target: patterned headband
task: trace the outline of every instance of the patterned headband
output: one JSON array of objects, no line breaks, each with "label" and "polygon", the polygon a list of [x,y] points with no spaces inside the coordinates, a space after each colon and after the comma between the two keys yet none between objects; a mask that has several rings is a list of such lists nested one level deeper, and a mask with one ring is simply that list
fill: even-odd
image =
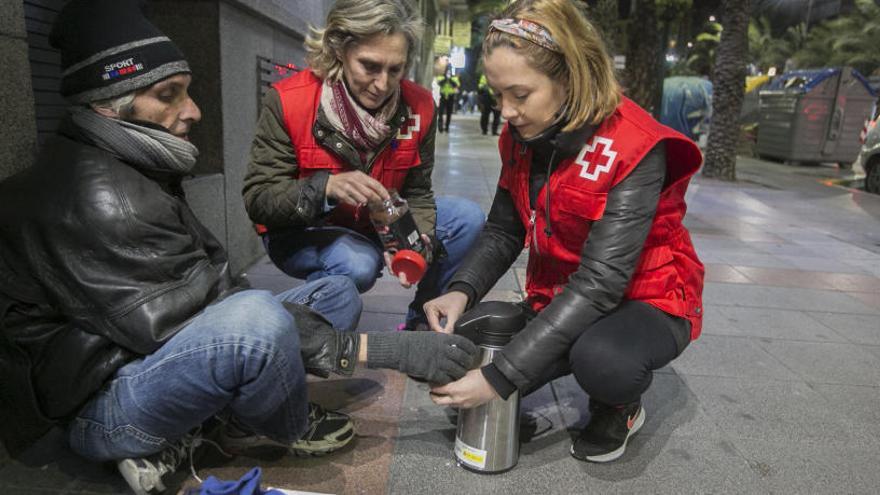
[{"label": "patterned headband", "polygon": [[524,39],[556,53],[561,53],[561,49],[558,44],[554,41],[547,29],[537,23],[528,20],[520,19],[505,18],[492,21],[489,28],[489,32],[496,30],[502,32]]}]

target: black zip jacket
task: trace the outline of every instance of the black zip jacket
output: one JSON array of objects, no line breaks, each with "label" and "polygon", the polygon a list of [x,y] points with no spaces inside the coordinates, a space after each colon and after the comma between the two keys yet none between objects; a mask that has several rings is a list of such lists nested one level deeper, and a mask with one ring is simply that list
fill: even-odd
[{"label": "black zip jacket", "polygon": [[124,363],[155,351],[194,316],[233,289],[224,248],[196,218],[184,200],[179,175],[138,169],[88,142],[71,123],[65,122],[60,132],[45,147],[34,166],[0,183],[0,368],[3,378],[0,388],[0,433],[7,446],[19,447],[38,436],[54,422],[69,419]]},{"label": "black zip jacket", "polygon": [[[580,266],[571,276],[563,291],[526,326],[482,372],[500,395],[505,398],[516,388],[525,394],[564,373],[568,352],[581,333],[597,320],[618,306],[633,274],[655,213],[665,178],[666,162],[665,146],[661,143],[651,150],[627,177],[609,192],[604,216],[592,226],[589,236],[582,249]],[[526,231],[508,191],[498,187],[487,221],[476,246],[453,277],[449,288],[467,294],[470,307],[483,298],[497,281],[509,268],[523,249]],[[576,154],[593,132],[593,127],[586,127],[565,134],[551,130],[543,136],[522,143],[533,147],[533,159],[530,172],[530,199],[533,203],[538,192],[558,162]]]}]

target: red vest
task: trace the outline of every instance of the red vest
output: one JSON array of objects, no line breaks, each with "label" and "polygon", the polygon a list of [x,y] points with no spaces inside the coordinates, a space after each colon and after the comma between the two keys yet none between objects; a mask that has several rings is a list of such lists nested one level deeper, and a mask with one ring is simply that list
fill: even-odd
[{"label": "red vest", "polygon": [[[280,95],[284,124],[291,139],[296,155],[298,166],[294,179],[306,178],[321,170],[327,170],[332,174],[354,170],[338,155],[320,145],[313,136],[313,126],[316,121],[322,93],[323,81],[307,69],[273,85]],[[427,135],[433,119],[434,106],[431,92],[408,80],[401,80],[401,100],[409,109],[407,122],[401,123],[397,136],[374,157],[369,175],[384,185],[387,189],[394,188],[401,192],[409,169],[420,165],[420,145]],[[330,214],[327,223],[342,226],[367,233],[371,228],[365,207],[357,208],[341,203]],[[257,225],[258,233],[267,232],[264,226]]]},{"label": "red vest", "polygon": [[[690,179],[702,162],[701,152],[695,144],[679,133],[660,124],[629,99],[625,97],[615,112],[603,122],[576,156],[562,161],[539,192],[532,212],[529,201],[529,174],[532,151],[513,140],[506,126],[499,143],[503,164],[499,185],[510,192],[522,221],[528,230],[526,242],[530,249],[526,285],[528,301],[536,311],[545,307],[562,288],[578,267],[582,248],[588,237],[592,222],[602,219],[608,192],[628,175],[649,151],[660,141],[665,141],[667,156],[667,175],[654,219],[632,279],[624,295],[626,299],[644,301],[670,314],[688,319],[692,323],[691,339],[697,338],[701,330],[704,267],[696,255],[688,233],[682,223],[686,210],[684,195]],[[552,235],[545,235],[546,218],[545,203],[548,186],[551,192],[549,213]]]}]

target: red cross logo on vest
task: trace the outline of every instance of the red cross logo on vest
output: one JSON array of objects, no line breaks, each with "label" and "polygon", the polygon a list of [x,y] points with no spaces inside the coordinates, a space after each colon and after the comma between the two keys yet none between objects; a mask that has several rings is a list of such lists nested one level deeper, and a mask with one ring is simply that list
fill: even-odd
[{"label": "red cross logo on vest", "polygon": [[[584,145],[579,154],[575,163],[581,166],[580,177],[593,181],[597,181],[600,175],[610,170],[618,153],[610,149],[613,144],[613,140],[599,136],[595,136],[589,144]],[[595,163],[585,159],[588,154],[594,154],[599,146],[601,146],[599,155],[606,158],[602,164],[598,159]],[[598,158],[594,156],[590,158]]]},{"label": "red cross logo on vest", "polygon": [[396,139],[403,140],[413,139],[413,131],[416,131],[420,129],[420,117],[419,113],[414,115],[410,115],[406,122],[401,126],[398,134]]}]

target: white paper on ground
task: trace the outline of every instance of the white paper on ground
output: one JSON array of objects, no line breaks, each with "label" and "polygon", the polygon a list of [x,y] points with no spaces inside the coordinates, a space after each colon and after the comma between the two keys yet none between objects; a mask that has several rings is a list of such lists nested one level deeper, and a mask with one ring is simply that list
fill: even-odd
[{"label": "white paper on ground", "polygon": [[332,494],[321,493],[315,492],[307,492],[295,490],[290,490],[273,487],[269,487],[268,489],[278,491],[286,495],[334,495]]}]

